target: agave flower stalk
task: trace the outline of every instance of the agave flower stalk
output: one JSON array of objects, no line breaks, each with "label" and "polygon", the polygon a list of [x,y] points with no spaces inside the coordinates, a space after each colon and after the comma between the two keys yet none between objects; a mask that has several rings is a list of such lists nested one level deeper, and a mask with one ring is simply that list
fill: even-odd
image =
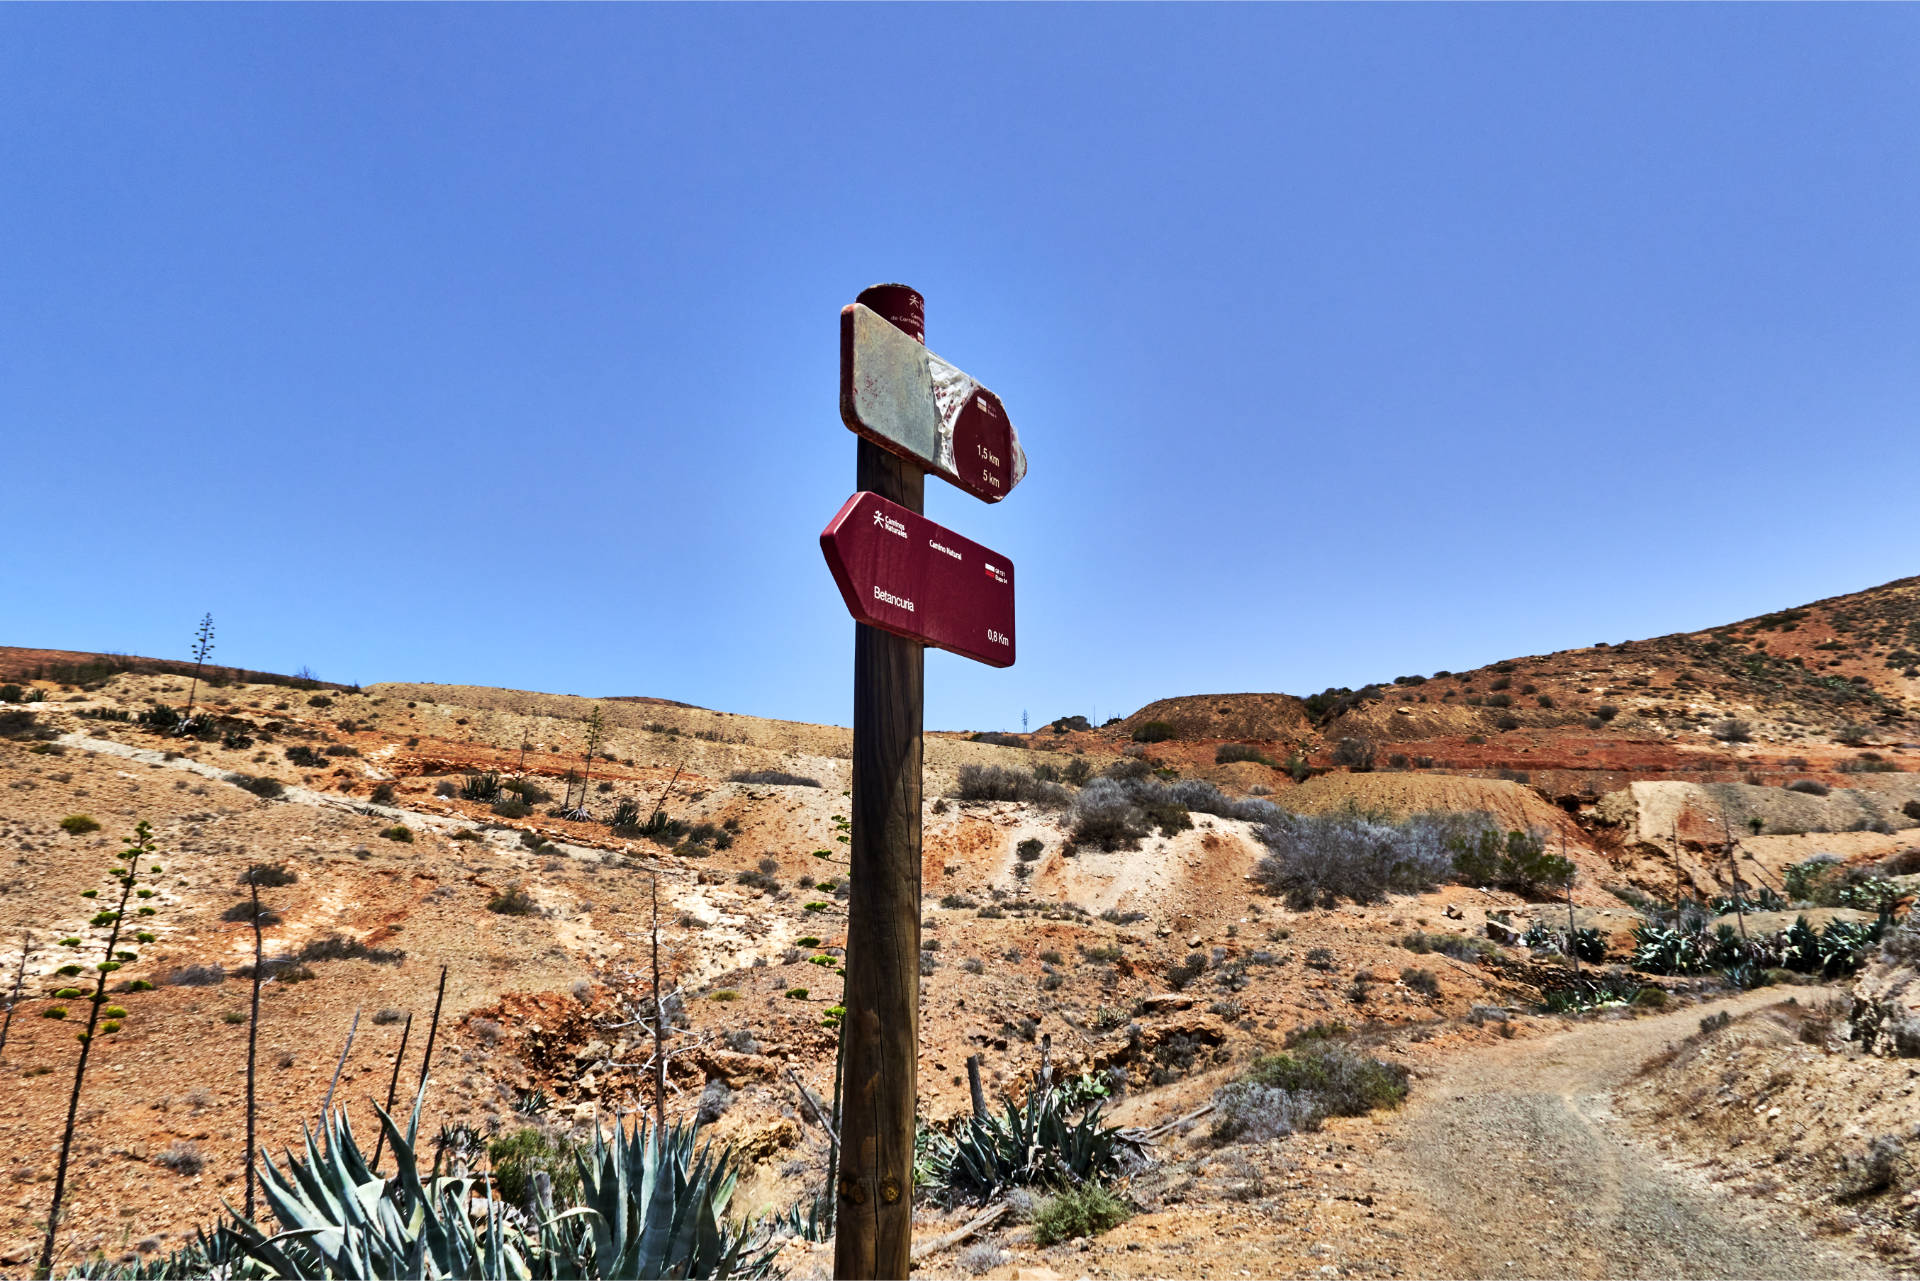
[{"label": "agave flower stalk", "polygon": [[252,971],[246,1073],[245,1215],[251,1221],[255,1212],[255,1176],[252,1156],[256,1147],[256,1079],[257,1039],[260,1017],[260,996],[263,983],[263,913],[258,894],[258,864],[249,866],[247,877],[251,903],[250,920],[253,934],[254,956]]},{"label": "agave flower stalk", "polygon": [[184,734],[190,731],[192,712],[203,665],[214,647],[214,622],[210,612],[205,614],[195,634],[195,641],[192,651],[196,661],[185,712],[176,732]]},{"label": "agave flower stalk", "polygon": [[155,844],[150,825],[142,819],[117,860],[125,865],[112,868],[110,874],[122,890],[115,909],[97,914],[91,923],[106,930],[101,961],[96,964],[96,985],[88,1007],[87,1027],[78,1036],[80,1044],[41,1255],[36,1270],[36,1276],[45,1277],[51,1273],[60,1213],[62,1207],[80,1099],[96,1032],[115,1032],[121,1024],[117,1018],[101,1025],[102,1008],[106,1001],[107,978],[132,954],[116,952],[125,922],[127,903],[133,898],[141,871],[141,859],[151,857]]},{"label": "agave flower stalk", "polygon": [[24,971],[32,949],[32,934],[24,931],[21,942],[21,953],[12,990],[7,1002],[4,1020],[0,1022],[0,1054],[3,1054],[15,1010],[19,1003],[24,979]]}]

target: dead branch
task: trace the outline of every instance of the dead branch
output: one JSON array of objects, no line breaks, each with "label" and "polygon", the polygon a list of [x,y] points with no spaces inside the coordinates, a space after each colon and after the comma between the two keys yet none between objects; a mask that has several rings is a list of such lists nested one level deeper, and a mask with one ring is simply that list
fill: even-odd
[{"label": "dead branch", "polygon": [[825,1133],[834,1152],[838,1151],[838,1136],[834,1128],[821,1113],[818,1103],[797,1076],[793,1068],[789,1066],[786,1070],[787,1075],[795,1086],[808,1110]]},{"label": "dead branch", "polygon": [[1209,1102],[1188,1113],[1171,1121],[1147,1129],[1131,1128],[1121,1132],[1123,1137],[1138,1143],[1150,1142],[1176,1128],[1199,1118],[1214,1110],[1216,1103]]},{"label": "dead branch", "polygon": [[950,1247],[991,1226],[1008,1212],[1009,1206],[1004,1201],[989,1208],[979,1216],[952,1232],[913,1247],[911,1257],[915,1260]]}]

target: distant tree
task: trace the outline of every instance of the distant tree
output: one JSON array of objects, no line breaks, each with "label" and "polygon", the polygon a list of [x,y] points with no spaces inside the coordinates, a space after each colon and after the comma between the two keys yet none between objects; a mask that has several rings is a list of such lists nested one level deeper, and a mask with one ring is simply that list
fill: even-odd
[{"label": "distant tree", "polygon": [[1347,767],[1354,772],[1369,772],[1374,766],[1375,752],[1373,744],[1365,737],[1347,737],[1339,740],[1332,756],[1333,764]]},{"label": "distant tree", "polygon": [[1296,747],[1287,757],[1283,768],[1296,784],[1305,782],[1311,776],[1312,771],[1309,759],[1304,750]]},{"label": "distant tree", "polygon": [[209,611],[204,616],[196,632],[192,652],[196,662],[185,712],[179,727],[180,732],[185,732],[191,722],[191,714],[197,692],[197,685],[205,660],[214,648],[214,621]]}]

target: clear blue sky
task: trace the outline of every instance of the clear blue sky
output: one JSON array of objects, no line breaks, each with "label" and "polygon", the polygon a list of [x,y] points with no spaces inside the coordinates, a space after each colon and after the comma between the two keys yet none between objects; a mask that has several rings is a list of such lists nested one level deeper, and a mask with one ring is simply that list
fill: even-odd
[{"label": "clear blue sky", "polygon": [[593,694],[648,693],[741,712],[846,723],[853,633],[815,540],[853,485],[853,441],[836,416],[837,310],[868,282],[903,279],[927,295],[930,345],[1000,391],[1029,448],[1030,479],[997,508],[930,480],[928,514],[1016,561],[1021,662],[1008,672],[929,655],[928,725],[997,728],[1194,692],[1310,689],[1703,626],[1919,572],[1920,7],[48,7],[0,10],[0,643],[183,655],[202,611],[216,614],[220,661],[347,680],[430,679]]}]

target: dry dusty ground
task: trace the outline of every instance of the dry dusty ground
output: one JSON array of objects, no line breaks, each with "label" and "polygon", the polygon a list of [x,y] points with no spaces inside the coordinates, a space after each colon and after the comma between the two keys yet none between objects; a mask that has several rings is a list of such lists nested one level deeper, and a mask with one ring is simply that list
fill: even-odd
[{"label": "dry dusty ground", "polygon": [[[61,755],[0,741],[0,931],[51,939],[82,928],[118,839],[137,818],[154,822],[162,863],[151,944],[126,974],[160,980],[157,991],[129,994],[127,1027],[104,1042],[86,1089],[63,1259],[167,1249],[239,1192],[245,982],[183,986],[163,980],[185,966],[244,963],[251,932],[225,917],[250,862],[283,863],[299,880],[268,897],[284,919],[267,933],[270,954],[340,939],[354,956],[314,958],[304,981],[268,984],[261,1027],[261,1136],[273,1148],[294,1141],[318,1107],[356,1011],[363,1013],[339,1090],[363,1130],[386,1089],[403,1023],[373,1018],[387,1009],[416,1016],[404,1085],[418,1078],[421,1033],[443,964],[449,976],[424,1125],[516,1126],[515,1098],[537,1088],[553,1099],[543,1123],[564,1131],[640,1099],[636,1047],[619,1030],[642,993],[656,877],[667,979],[688,1001],[670,1109],[687,1116],[706,1081],[726,1081],[734,1102],[715,1130],[747,1154],[742,1209],[783,1208],[819,1186],[827,1147],[792,1085],[828,1092],[844,913],[845,731],[648,703],[608,704],[611,730],[590,803],[603,814],[623,796],[729,833],[727,843],[669,849],[545,812],[509,822],[442,790],[472,769],[526,770],[556,791],[578,757],[589,700],[432,685],[309,694],[238,684],[214,692],[221,711],[255,724],[262,740],[244,748],[169,739],[74,713],[182,699],[183,678],[128,674],[82,694],[54,688],[38,713],[66,737]],[[1118,853],[1068,852],[1062,813],[1025,805],[937,800],[961,764],[1057,762],[1077,748],[1102,765],[1121,745],[1074,733],[1035,751],[930,737],[923,935],[936,942],[923,983],[921,1098],[935,1123],[965,1109],[964,1058],[981,1053],[992,1088],[1015,1088],[1036,1069],[1044,1035],[1064,1068],[1117,1067],[1129,1084],[1118,1119],[1145,1126],[1178,1117],[1296,1025],[1334,1017],[1365,1024],[1378,1051],[1420,1073],[1408,1110],[1264,1146],[1219,1149],[1176,1136],[1134,1190],[1147,1211],[1099,1241],[1040,1252],[1010,1228],[1006,1266],[1118,1275],[1412,1275],[1551,1271],[1552,1256],[1466,1232],[1469,1215],[1515,1223],[1488,1203],[1441,1205],[1450,1181],[1495,1186],[1467,1154],[1522,1123],[1599,1155],[1554,1176],[1595,1205],[1591,1217],[1552,1219],[1570,1270],[1627,1267],[1607,1233],[1663,1230],[1615,1186],[1661,1173],[1597,1102],[1668,1034],[1657,1021],[1579,1026],[1583,1076],[1533,1054],[1563,1021],[1524,1014],[1511,1042],[1465,1019],[1475,1004],[1532,1009],[1544,971],[1517,948],[1471,963],[1405,949],[1411,929],[1481,935],[1490,914],[1563,911],[1459,885],[1366,908],[1289,912],[1247,882],[1261,849],[1245,824],[1196,814],[1194,828]],[[0,1265],[17,1262],[44,1212],[74,1049],[72,1025],[37,1016],[54,988],[58,949],[35,953],[0,1072]],[[1564,834],[1582,871],[1578,912],[1618,934],[1626,915],[1605,886],[1618,852],[1538,791],[1512,781],[1411,773],[1333,774],[1273,790],[1304,809],[1476,807]],[[1738,1197],[1686,1201],[1702,1252],[1663,1258],[1672,1269],[1802,1268],[1809,1256],[1737,1253]],[[1164,1001],[1167,968],[1193,951],[1210,959],[1207,979]],[[225,780],[231,770],[279,777],[287,799],[263,801]],[[740,769],[793,771],[820,787],[727,782]],[[207,1163],[195,1174],[159,1163],[174,1144],[193,1144]],[[287,763],[288,746],[348,749],[309,768]],[[1447,1139],[1450,1088],[1480,1122]],[[487,904],[519,886],[534,912],[502,916]],[[71,836],[58,823],[91,813],[103,830]],[[1518,1138],[1481,1154],[1521,1168]],[[1031,838],[1043,848],[1024,879],[1016,845]],[[1431,992],[1402,974],[1430,970]],[[954,1220],[928,1213],[929,1234]]]},{"label": "dry dusty ground", "polygon": [[1858,1277],[1888,1275],[1886,1266],[1837,1239],[1817,1238],[1813,1222],[1666,1159],[1618,1114],[1617,1094],[1649,1057],[1696,1029],[1703,1014],[1721,1010],[1738,1013],[1781,999],[1777,993],[1757,992],[1648,1019],[1592,1023],[1554,1036],[1453,1057],[1420,1090],[1377,1147],[1373,1175],[1389,1195],[1413,1196],[1427,1213],[1418,1235],[1432,1274],[1453,1276],[1660,1277]]},{"label": "dry dusty ground", "polygon": [[[1644,1064],[1693,1033],[1706,1013],[1750,1011],[1782,999],[1776,992],[1745,994],[1661,1015],[1554,1024],[1517,1040],[1452,1038],[1394,1045],[1419,1072],[1407,1105],[1398,1112],[1330,1121],[1320,1134],[1214,1149],[1197,1126],[1187,1142],[1167,1141],[1160,1170],[1136,1180],[1134,1194],[1154,1207],[1096,1240],[1037,1249],[1026,1229],[1014,1228],[987,1242],[1007,1255],[987,1276],[1232,1277],[1858,1277],[1904,1275],[1824,1222],[1665,1156],[1656,1133],[1623,1119],[1618,1102]],[[957,1251],[927,1261],[934,1274],[958,1270]]]}]

